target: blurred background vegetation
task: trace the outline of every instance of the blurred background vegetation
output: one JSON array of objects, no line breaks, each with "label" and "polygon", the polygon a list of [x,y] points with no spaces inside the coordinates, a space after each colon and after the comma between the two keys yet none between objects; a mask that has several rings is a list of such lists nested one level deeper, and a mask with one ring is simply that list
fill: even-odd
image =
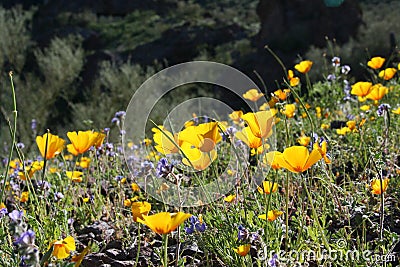
[{"label": "blurred background vegetation", "polygon": [[[159,70],[175,64],[192,60],[209,60],[231,65],[244,72],[260,84],[255,73],[259,73],[267,86],[266,91],[276,90],[283,77],[282,69],[263,47],[268,44],[282,59],[289,69],[302,57],[315,61],[311,74],[313,80],[322,79],[327,75],[325,67],[334,55],[342,57],[342,64],[351,65],[354,79],[363,79],[366,72],[360,63],[365,64],[368,56],[379,55],[387,57],[396,49],[396,39],[400,33],[400,5],[399,1],[347,0],[339,7],[329,8],[323,5],[324,0],[303,1],[299,0],[272,1],[258,0],[192,0],[180,1],[176,0],[120,1],[62,1],[4,0],[0,9],[0,68],[1,72],[0,106],[1,110],[0,125],[1,142],[5,143],[8,137],[7,118],[12,116],[11,93],[8,72],[13,70],[18,102],[18,139],[22,142],[29,142],[36,133],[42,134],[48,127],[54,133],[64,134],[67,130],[98,129],[111,126],[111,119],[116,111],[125,109],[135,90],[148,78]],[[163,100],[157,108],[160,117],[172,105],[192,96],[215,96],[212,86],[188,86]],[[37,120],[37,130],[31,131],[31,120]],[[322,25],[321,21],[329,28],[316,30],[315,25]],[[350,18],[351,26],[344,25]],[[283,22],[276,21],[275,17],[282,18]]]}]

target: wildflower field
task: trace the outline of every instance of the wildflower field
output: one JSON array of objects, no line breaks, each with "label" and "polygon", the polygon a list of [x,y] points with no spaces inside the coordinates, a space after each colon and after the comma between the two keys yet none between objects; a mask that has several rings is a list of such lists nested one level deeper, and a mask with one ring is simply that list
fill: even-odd
[{"label": "wildflower field", "polygon": [[[25,144],[18,142],[18,118],[25,115],[19,113],[12,71],[9,75],[9,96],[14,105],[14,109],[2,111],[8,119],[10,143],[5,144],[0,171],[0,266],[398,266],[400,254],[400,183],[399,130],[400,116],[400,62],[375,55],[361,63],[365,72],[365,79],[357,80],[351,76],[351,67],[333,54],[327,61],[325,79],[311,83],[309,76],[313,69],[313,61],[303,60],[287,69],[282,63],[282,79],[273,93],[267,93],[265,88],[240,88],[240,97],[249,105],[241,110],[229,110],[222,115],[208,105],[195,114],[178,113],[175,117],[191,117],[174,127],[173,118],[167,118],[162,122],[140,116],[129,106],[126,111],[117,111],[107,129],[77,129],[69,132],[37,131],[36,121],[32,121],[32,141]],[[147,122],[144,136],[133,136],[140,120]]]}]

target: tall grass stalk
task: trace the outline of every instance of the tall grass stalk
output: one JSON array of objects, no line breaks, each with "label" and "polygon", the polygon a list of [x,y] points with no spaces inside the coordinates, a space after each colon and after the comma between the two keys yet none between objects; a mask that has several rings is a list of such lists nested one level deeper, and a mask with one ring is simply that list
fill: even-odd
[{"label": "tall grass stalk", "polygon": [[[4,175],[4,179],[2,188],[0,192],[0,202],[2,202],[7,183],[10,177],[9,175],[10,163],[11,160],[13,155],[14,150],[14,146],[16,146],[16,137],[17,121],[18,113],[17,108],[16,95],[13,80],[13,72],[11,71],[10,70],[9,74],[11,86],[13,105],[13,123],[14,123],[13,127],[10,126],[11,140],[11,147],[9,152],[8,159]],[[8,118],[7,119],[10,125],[12,125],[11,124]]]}]

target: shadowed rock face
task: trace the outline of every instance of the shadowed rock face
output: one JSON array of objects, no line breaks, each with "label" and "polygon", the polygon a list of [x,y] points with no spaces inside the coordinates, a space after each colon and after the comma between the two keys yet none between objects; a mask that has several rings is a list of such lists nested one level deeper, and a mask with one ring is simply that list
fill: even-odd
[{"label": "shadowed rock face", "polygon": [[260,19],[261,28],[258,34],[254,40],[254,44],[257,48],[258,52],[256,54],[257,60],[249,60],[255,62],[254,68],[261,76],[265,81],[270,90],[276,87],[274,81],[281,82],[285,75],[280,66],[276,61],[264,48],[266,44],[276,53],[283,62],[287,68],[292,68],[294,62],[298,57],[298,55],[303,56],[310,46],[322,47],[326,46],[326,37],[332,40],[333,38],[340,44],[347,42],[350,37],[355,37],[359,27],[362,23],[362,12],[357,0],[346,0],[338,7],[327,7],[323,0],[260,0],[257,9],[257,13]]},{"label": "shadowed rock face", "polygon": [[348,41],[351,36],[355,36],[359,26],[362,22],[361,11],[357,0],[345,0],[343,4],[338,7],[327,7],[322,0],[260,0],[257,9],[257,13],[260,19],[261,29],[257,38],[258,46],[263,47],[267,44],[273,49],[290,52],[296,50],[295,52],[302,52],[311,45],[320,47],[326,45],[325,37],[334,38],[340,43]]}]

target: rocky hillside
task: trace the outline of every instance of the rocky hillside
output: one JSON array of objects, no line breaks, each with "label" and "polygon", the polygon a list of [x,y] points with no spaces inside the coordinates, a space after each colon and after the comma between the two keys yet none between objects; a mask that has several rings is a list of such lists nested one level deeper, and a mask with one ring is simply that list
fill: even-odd
[{"label": "rocky hillside", "polygon": [[322,0],[278,0],[216,1],[206,0],[188,1],[166,0],[133,1],[111,0],[95,1],[91,0],[75,1],[45,1],[21,0],[13,1],[5,0],[3,6],[9,8],[19,3],[26,9],[36,7],[32,28],[34,41],[41,47],[47,46],[54,36],[63,37],[72,34],[81,36],[86,54],[85,66],[82,78],[84,84],[89,84],[95,76],[98,63],[104,60],[125,61],[129,58],[134,63],[142,65],[151,65],[156,61],[171,65],[199,58],[218,61],[236,66],[251,75],[253,70],[259,72],[268,83],[281,78],[275,69],[279,67],[263,48],[267,44],[282,57],[285,63],[292,64],[298,54],[304,54],[310,45],[325,46],[325,35],[335,39],[339,42],[346,42],[350,36],[354,37],[361,22],[361,11],[357,0],[347,0],[338,7],[327,7]]}]

